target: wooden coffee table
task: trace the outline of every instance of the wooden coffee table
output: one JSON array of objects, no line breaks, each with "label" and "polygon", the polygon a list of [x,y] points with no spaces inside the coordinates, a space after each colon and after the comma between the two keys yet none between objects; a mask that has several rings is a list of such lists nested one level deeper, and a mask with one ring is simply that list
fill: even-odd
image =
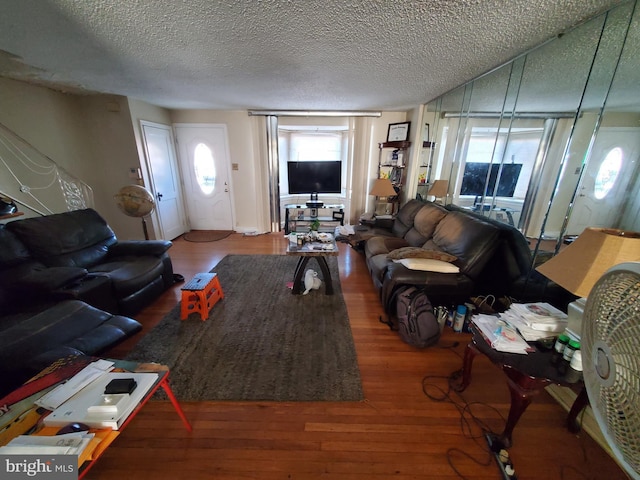
[{"label": "wooden coffee table", "polygon": [[[20,413],[19,421],[12,421],[2,427],[0,445],[4,445],[15,436],[24,434],[35,435],[42,434],[53,435],[60,427],[46,427],[42,425],[42,420],[50,412],[37,406],[35,402],[53,387],[71,378],[90,363],[99,358],[87,356],[78,356],[59,360],[19,388],[0,400],[6,411]],[[168,381],[170,372],[168,366],[152,363],[148,364],[121,360],[111,360],[114,364],[114,372],[157,373],[157,379],[141,399],[116,432],[112,435],[106,434],[101,443],[93,452],[92,456],[78,467],[78,478],[82,479],[101,456],[109,445],[116,437],[133,419],[158,389],[162,388],[188,431],[192,432],[192,427],[172,391]],[[92,429],[91,432],[105,432],[105,429]]]},{"label": "wooden coffee table", "polygon": [[301,246],[294,245],[291,243],[287,246],[286,254],[300,257],[295,270],[292,293],[301,295],[304,291],[304,275],[306,266],[311,258],[315,258],[321,270],[323,279],[325,284],[325,295],[331,295],[334,293],[330,271],[325,257],[332,256],[338,256],[339,252],[338,247],[332,236],[331,241],[327,242],[314,241],[305,243]]}]

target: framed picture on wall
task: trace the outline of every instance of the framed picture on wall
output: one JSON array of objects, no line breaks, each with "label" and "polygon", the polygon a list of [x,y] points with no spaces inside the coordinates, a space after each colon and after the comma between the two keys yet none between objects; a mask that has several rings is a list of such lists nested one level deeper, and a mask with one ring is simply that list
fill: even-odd
[{"label": "framed picture on wall", "polygon": [[387,138],[387,142],[396,141],[407,141],[409,137],[410,122],[401,122],[389,124]]}]

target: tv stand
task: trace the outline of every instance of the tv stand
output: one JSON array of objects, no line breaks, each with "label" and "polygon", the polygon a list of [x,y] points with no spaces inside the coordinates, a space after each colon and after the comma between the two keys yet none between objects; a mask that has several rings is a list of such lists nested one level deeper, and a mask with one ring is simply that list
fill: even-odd
[{"label": "tv stand", "polygon": [[322,208],[324,204],[323,202],[318,200],[318,193],[315,192],[310,194],[310,200],[306,202],[306,206],[309,208]]},{"label": "tv stand", "polygon": [[325,205],[321,202],[321,207],[311,207],[307,205],[293,204],[285,205],[285,217],[284,228],[287,235],[292,232],[305,232],[309,230],[311,224],[317,219],[320,223],[320,231],[333,233],[337,225],[344,225],[344,205],[340,204],[330,205]]}]

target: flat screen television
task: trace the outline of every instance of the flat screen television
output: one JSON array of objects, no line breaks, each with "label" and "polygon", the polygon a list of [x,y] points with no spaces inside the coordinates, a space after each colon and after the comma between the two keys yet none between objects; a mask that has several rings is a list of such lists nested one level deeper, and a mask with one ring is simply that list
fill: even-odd
[{"label": "flat screen television", "polygon": [[288,188],[289,194],[335,193],[341,193],[341,161],[300,161],[300,162],[287,162],[288,176]]},{"label": "flat screen television", "polygon": [[[500,164],[494,164],[475,162],[468,162],[465,166],[460,195],[467,195],[480,196],[484,194],[487,196],[493,196]],[[497,190],[496,196],[505,197],[513,197],[520,173],[522,168],[522,164],[517,164],[503,164],[500,179]],[[491,166],[491,170],[486,192],[483,192],[489,170]]]}]

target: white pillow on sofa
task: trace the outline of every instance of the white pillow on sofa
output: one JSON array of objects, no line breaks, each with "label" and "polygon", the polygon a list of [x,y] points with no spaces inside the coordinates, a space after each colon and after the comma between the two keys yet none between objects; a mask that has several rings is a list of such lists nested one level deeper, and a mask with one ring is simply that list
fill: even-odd
[{"label": "white pillow on sofa", "polygon": [[397,263],[400,263],[409,269],[414,270],[426,271],[444,273],[458,273],[460,268],[450,263],[439,260],[422,258],[403,258],[405,259],[392,260]]}]

